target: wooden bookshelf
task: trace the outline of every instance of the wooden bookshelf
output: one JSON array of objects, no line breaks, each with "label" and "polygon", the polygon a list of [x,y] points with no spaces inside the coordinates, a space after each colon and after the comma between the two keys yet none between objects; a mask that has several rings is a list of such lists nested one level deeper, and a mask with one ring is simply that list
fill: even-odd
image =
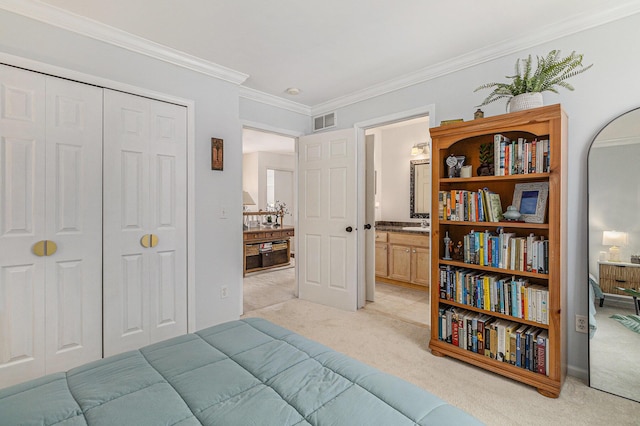
[{"label": "wooden bookshelf", "polygon": [[[559,104],[529,110],[443,126],[431,129],[432,146],[431,283],[431,334],[429,347],[435,356],[449,356],[535,387],[543,395],[554,398],[559,396],[566,372],[566,296],[566,265],[567,145],[567,117]],[[487,315],[493,319],[512,322],[522,326],[538,327],[548,333],[546,374],[531,371],[458,346],[441,339],[441,314],[448,309],[459,309]],[[548,322],[541,323],[441,298],[440,280],[441,268],[464,268],[478,273],[511,276],[526,280],[548,291]],[[485,187],[500,195],[503,209],[512,204],[515,184],[529,182],[548,182],[549,189],[544,223],[508,222],[473,222],[457,220],[444,220],[438,215],[439,191],[463,190],[474,191]],[[443,239],[446,232],[455,243],[473,230],[496,233],[502,230],[524,237],[532,233],[548,240],[548,274],[483,266],[458,260],[443,260],[445,250]],[[476,176],[476,170],[480,165],[479,154],[480,144],[493,143],[495,134],[501,134],[512,140],[549,139],[549,171],[501,176]],[[472,165],[473,174],[471,178],[449,177],[445,160],[452,155],[465,155],[465,165]]]}]

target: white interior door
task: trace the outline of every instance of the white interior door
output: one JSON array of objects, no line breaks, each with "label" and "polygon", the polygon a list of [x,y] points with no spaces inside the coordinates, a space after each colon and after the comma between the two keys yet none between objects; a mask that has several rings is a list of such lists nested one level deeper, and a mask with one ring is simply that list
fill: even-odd
[{"label": "white interior door", "polygon": [[299,296],[303,299],[347,310],[357,310],[357,218],[356,143],[355,130],[349,129],[301,137],[299,141],[298,180],[298,244],[296,256],[299,273]]},{"label": "white interior door", "polygon": [[102,140],[102,89],[49,76],[46,81],[47,98],[46,215],[47,239],[55,242],[58,248],[56,253],[46,257],[46,372],[62,371],[102,357]]},{"label": "white interior door", "polygon": [[[6,66],[0,66],[0,388],[5,386],[56,371],[65,370],[100,357],[102,352],[101,325],[101,222],[102,136],[101,117],[102,101],[100,89]],[[49,256],[38,256],[33,252],[36,244],[46,240],[54,242],[58,249]]]},{"label": "white interior door", "polygon": [[[369,226],[365,231],[365,296],[366,301],[375,301],[375,191],[376,187],[375,178],[374,151],[374,135],[365,135],[365,224]],[[365,301],[359,301],[359,306],[364,306]]]},{"label": "white interior door", "polygon": [[46,83],[44,76],[0,65],[0,227],[0,387],[5,387],[15,383],[45,374],[45,258],[33,255],[32,248],[36,242],[46,239],[45,218],[46,117],[45,110]]},{"label": "white interior door", "polygon": [[[186,112],[185,108],[115,91],[105,90],[104,217],[104,356],[122,352],[186,332]],[[156,236],[157,246],[151,246],[152,236]]]}]

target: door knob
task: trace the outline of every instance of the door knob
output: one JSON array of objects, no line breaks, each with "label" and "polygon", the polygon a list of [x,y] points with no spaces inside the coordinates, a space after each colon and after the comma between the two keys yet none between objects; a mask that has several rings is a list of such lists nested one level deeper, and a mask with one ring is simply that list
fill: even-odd
[{"label": "door knob", "polygon": [[154,247],[158,244],[159,240],[157,235],[153,234],[146,234],[144,235],[143,235],[140,241],[141,245],[145,248],[149,248]]},{"label": "door knob", "polygon": [[370,224],[366,224],[365,223],[364,228],[368,230],[369,229],[371,229],[371,225]]},{"label": "door knob", "polygon": [[42,240],[36,243],[35,243],[32,249],[33,254],[40,256],[49,256],[54,254],[57,250],[57,244],[50,240]]},{"label": "door knob", "polygon": [[352,232],[353,230],[354,229],[350,226],[349,226],[345,228],[346,232]]}]

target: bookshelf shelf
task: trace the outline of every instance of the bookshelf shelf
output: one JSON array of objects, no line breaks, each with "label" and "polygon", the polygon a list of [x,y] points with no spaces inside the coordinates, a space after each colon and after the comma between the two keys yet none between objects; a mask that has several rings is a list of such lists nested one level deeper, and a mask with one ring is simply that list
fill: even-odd
[{"label": "bookshelf shelf", "polygon": [[494,312],[468,305],[445,299],[439,299],[439,303],[460,308],[479,313],[497,317],[500,318],[505,319],[523,324],[534,326],[542,328],[548,328],[550,325],[515,317],[510,315],[502,314],[498,312]]},{"label": "bookshelf shelf", "polygon": [[526,277],[541,279],[548,279],[550,275],[541,273],[531,272],[486,266],[461,262],[462,261],[448,260],[440,259],[439,264],[444,265],[449,265],[458,267],[463,268],[476,270],[481,271],[493,272],[506,275],[516,275]]},{"label": "bookshelf shelf", "polygon": [[516,222],[508,222],[504,221],[498,222],[481,222],[461,221],[441,220],[440,223],[442,225],[461,226],[465,226],[477,228],[481,229],[488,228],[495,228],[500,227],[507,228],[536,229],[540,229],[544,230],[549,229],[548,223],[544,223],[540,224],[536,223]]},{"label": "bookshelf shelf", "polygon": [[[559,104],[431,129],[432,158],[431,273],[431,300],[436,301],[431,311],[431,333],[429,347],[434,355],[452,357],[532,386],[547,397],[558,397],[566,374],[565,347],[566,313],[566,249],[567,157],[566,153],[567,117]],[[548,199],[543,223],[444,220],[453,209],[449,204],[442,208],[443,199],[465,193],[464,205],[467,209],[467,194],[485,188],[499,196],[503,209],[512,204],[517,183],[548,183]],[[511,162],[505,176],[475,176],[468,178],[448,177],[447,158],[464,156],[464,165],[471,165],[474,173],[480,165],[479,149],[482,144],[492,144],[497,169],[500,163],[497,155],[516,153],[504,161],[504,168]],[[502,243],[494,243],[483,254],[469,237],[488,238],[487,233],[497,241],[498,232],[510,233],[520,243],[520,250],[499,252]],[[469,211],[456,210],[455,218],[478,218],[479,202],[469,194]],[[458,250],[454,260],[446,259],[445,234]],[[548,273],[527,272],[517,269],[533,269],[541,255]],[[490,302],[494,309],[496,299],[510,308],[496,312],[484,309]],[[524,294],[534,289],[544,295],[543,304]],[[521,314],[544,306],[546,316]],[[517,263],[505,263],[516,269],[494,267],[509,257]],[[541,249],[531,248],[528,238],[544,242]],[[532,161],[533,153],[544,154],[544,161]],[[515,365],[515,358],[519,364],[528,363],[535,372]],[[518,155],[529,154],[529,162]],[[527,168],[535,173],[523,173],[523,168]],[[495,335],[489,333],[495,333],[503,339],[494,341]],[[505,139],[511,148],[504,149]]]}]

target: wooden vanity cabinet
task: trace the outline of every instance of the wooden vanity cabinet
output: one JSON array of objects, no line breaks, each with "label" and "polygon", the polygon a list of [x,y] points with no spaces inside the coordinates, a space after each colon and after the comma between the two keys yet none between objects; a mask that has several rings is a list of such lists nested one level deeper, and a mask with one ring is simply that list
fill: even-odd
[{"label": "wooden vanity cabinet", "polygon": [[379,281],[395,284],[407,284],[419,286],[423,288],[429,286],[430,280],[430,239],[428,235],[387,232],[385,234],[386,243],[381,242],[380,238],[376,237],[376,276]]}]

